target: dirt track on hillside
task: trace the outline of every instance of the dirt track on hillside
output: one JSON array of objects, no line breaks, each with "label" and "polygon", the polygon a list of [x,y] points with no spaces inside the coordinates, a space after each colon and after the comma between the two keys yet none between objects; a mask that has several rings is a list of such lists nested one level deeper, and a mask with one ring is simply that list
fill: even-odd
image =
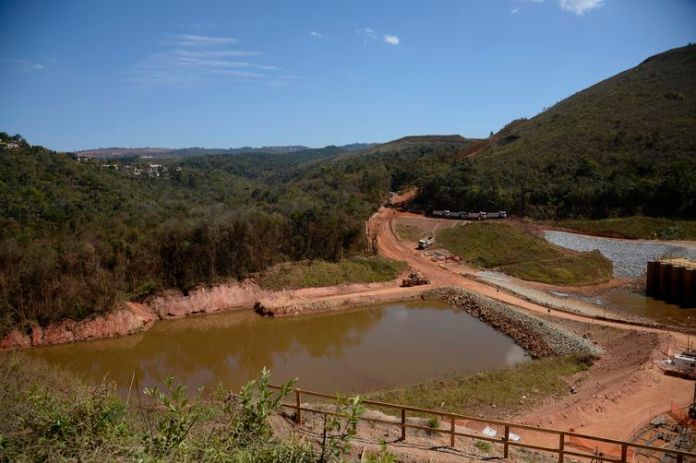
[{"label": "dirt track on hillside", "polygon": [[[690,401],[693,391],[693,382],[667,376],[655,368],[652,361],[671,345],[673,349],[687,347],[688,338],[686,334],[663,329],[613,322],[547,308],[471,279],[465,276],[467,269],[460,264],[434,262],[424,254],[398,240],[392,227],[395,217],[411,217],[415,215],[384,208],[370,222],[370,226],[375,228],[379,253],[386,257],[406,261],[410,267],[421,272],[432,281],[432,286],[449,286],[460,287],[522,309],[558,319],[563,322],[576,323],[576,329],[582,329],[583,324],[595,327],[605,327],[626,332],[619,343],[612,343],[606,357],[599,361],[591,370],[577,394],[517,418],[529,423],[567,429],[572,428],[579,432],[627,440],[637,428],[645,424],[651,416],[668,410],[672,402],[683,405]],[[659,335],[660,342],[646,351],[644,334]]]}]

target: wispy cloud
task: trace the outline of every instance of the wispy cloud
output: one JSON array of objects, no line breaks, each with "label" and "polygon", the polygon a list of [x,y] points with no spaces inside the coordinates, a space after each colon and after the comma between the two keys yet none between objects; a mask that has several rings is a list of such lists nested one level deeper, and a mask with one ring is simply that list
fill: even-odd
[{"label": "wispy cloud", "polygon": [[131,83],[142,83],[158,85],[179,85],[221,80],[254,81],[272,80],[277,79],[279,75],[288,74],[288,71],[278,66],[262,61],[263,54],[258,51],[233,48],[240,41],[234,37],[181,34],[166,37],[161,43],[165,46],[163,50],[149,55],[130,68],[124,75],[124,81]]},{"label": "wispy cloud", "polygon": [[184,47],[202,47],[226,45],[230,45],[238,43],[237,39],[231,37],[211,36],[187,34],[179,34],[172,36],[171,41],[176,45]]},{"label": "wispy cloud", "polygon": [[399,45],[400,41],[399,37],[395,35],[385,34],[383,37],[385,43],[391,45]]},{"label": "wispy cloud", "polygon": [[526,3],[534,3],[538,4],[543,2],[545,0],[516,0],[517,4],[519,5],[514,7],[510,10],[510,14],[514,15],[519,13],[522,9],[522,6]]},{"label": "wispy cloud", "polygon": [[[363,45],[367,45],[371,42],[380,40],[380,35],[372,28],[367,27],[362,29],[356,29],[355,33],[357,36],[362,38]],[[386,44],[393,45],[397,45],[401,42],[398,36],[391,34],[384,34],[381,41]]]},{"label": "wispy cloud", "polygon": [[601,7],[603,3],[603,0],[560,0],[560,7],[564,10],[570,11],[574,13],[579,16],[582,16],[585,12]]},{"label": "wispy cloud", "polygon": [[309,35],[313,38],[323,40],[329,40],[329,37],[325,35],[315,31],[311,31]]}]

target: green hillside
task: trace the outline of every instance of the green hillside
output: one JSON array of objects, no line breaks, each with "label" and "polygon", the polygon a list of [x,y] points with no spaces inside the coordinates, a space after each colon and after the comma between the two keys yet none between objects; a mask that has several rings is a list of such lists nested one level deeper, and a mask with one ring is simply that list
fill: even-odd
[{"label": "green hillside", "polygon": [[203,156],[178,160],[144,161],[131,158],[117,161],[82,160],[28,144],[23,139],[0,133],[0,336],[13,326],[28,329],[30,322],[45,324],[68,317],[78,319],[110,310],[120,302],[144,297],[164,288],[176,288],[185,293],[194,287],[243,277],[281,262],[305,259],[336,260],[365,252],[364,222],[386,195],[388,185],[374,185],[380,178],[364,168],[336,176],[296,177],[295,170],[305,171],[315,163],[342,151],[334,147],[289,154],[253,153],[230,156]]},{"label": "green hillside", "polygon": [[422,192],[421,201],[425,207],[446,207],[450,209],[505,209],[516,213],[539,217],[570,217],[577,216],[600,217],[639,214],[696,218],[696,70],[696,44],[652,56],[636,67],[597,84],[562,101],[533,118],[514,121],[492,137],[490,145],[473,159],[454,162],[447,174],[421,179]]}]

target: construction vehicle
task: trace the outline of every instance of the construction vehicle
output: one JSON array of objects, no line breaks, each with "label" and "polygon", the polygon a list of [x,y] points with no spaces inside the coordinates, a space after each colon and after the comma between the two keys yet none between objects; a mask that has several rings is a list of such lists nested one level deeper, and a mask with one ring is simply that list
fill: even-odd
[{"label": "construction vehicle", "polygon": [[418,250],[422,250],[426,249],[430,247],[434,244],[434,235],[430,235],[427,237],[419,240],[418,243]]},{"label": "construction vehicle", "polygon": [[690,379],[696,380],[696,350],[688,349],[682,352],[662,361],[658,364],[665,374]]},{"label": "construction vehicle", "polygon": [[407,278],[402,280],[401,287],[409,287],[430,284],[430,280],[426,278],[419,272],[411,272]]}]

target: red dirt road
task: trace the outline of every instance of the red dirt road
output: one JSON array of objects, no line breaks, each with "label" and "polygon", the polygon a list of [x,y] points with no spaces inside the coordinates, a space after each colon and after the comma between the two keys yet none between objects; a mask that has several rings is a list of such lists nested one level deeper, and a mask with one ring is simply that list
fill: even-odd
[{"label": "red dirt road", "polygon": [[[416,216],[383,207],[370,221],[369,225],[374,233],[379,253],[388,258],[406,261],[412,268],[421,272],[432,281],[432,286],[449,286],[460,287],[531,312],[552,316],[564,320],[608,327],[629,332],[622,340],[622,344],[610,353],[618,358],[602,359],[590,372],[590,376],[579,389],[578,393],[559,402],[550,404],[519,418],[526,422],[544,426],[565,429],[573,428],[578,432],[620,439],[629,439],[635,430],[645,424],[652,416],[667,411],[673,402],[683,406],[690,401],[693,391],[693,382],[664,375],[654,367],[650,360],[637,354],[640,344],[632,345],[634,337],[637,344],[646,341],[639,333],[653,333],[660,336],[663,346],[671,342],[676,344],[679,349],[687,346],[688,338],[686,334],[665,329],[636,326],[629,323],[618,323],[546,308],[462,275],[467,269],[459,264],[434,262],[397,238],[393,228],[395,218]],[[636,336],[629,335],[631,331],[636,332]],[[653,357],[660,353],[654,350]]]}]

